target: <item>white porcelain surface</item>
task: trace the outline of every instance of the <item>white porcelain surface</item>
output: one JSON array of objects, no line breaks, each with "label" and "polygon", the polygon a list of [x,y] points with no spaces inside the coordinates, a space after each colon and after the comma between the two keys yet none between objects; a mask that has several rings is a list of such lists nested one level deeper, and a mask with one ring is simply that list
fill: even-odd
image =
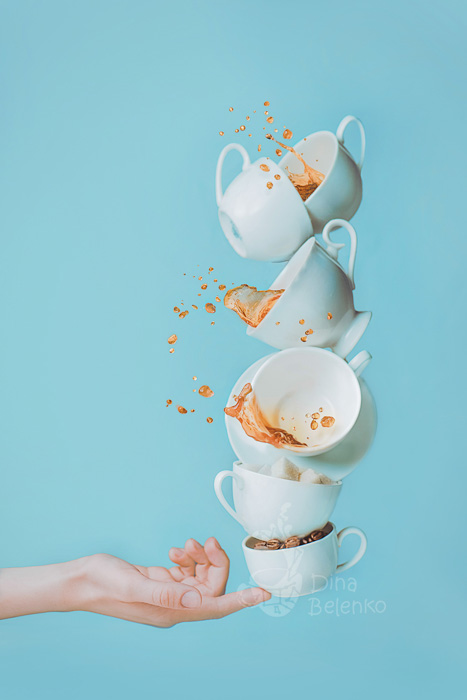
[{"label": "white porcelain surface", "polygon": [[[308,237],[313,235],[313,228],[306,208],[295,188],[286,175],[275,162],[268,158],[261,158],[252,164],[247,152],[240,144],[231,143],[224,148],[219,157],[216,174],[216,197],[219,210],[219,218],[223,231],[234,249],[240,256],[256,260],[271,261],[281,261],[288,260]],[[237,150],[243,157],[243,170],[230,184],[224,193],[222,190],[222,169],[225,157],[232,150]],[[270,170],[266,173],[259,167],[265,164]],[[273,182],[273,187],[268,189],[267,182]],[[280,175],[280,180],[275,179],[274,175]]]},{"label": "white porcelain surface", "polygon": [[[312,594],[326,587],[329,577],[336,572],[341,572],[355,565],[364,555],[367,545],[367,540],[363,531],[355,527],[346,527],[337,534],[334,525],[332,532],[322,539],[308,544],[293,548],[276,550],[255,550],[247,546],[250,536],[246,537],[242,543],[242,547],[249,572],[257,585],[267,590],[274,595],[286,598]],[[338,564],[338,551],[344,537],[353,534],[358,535],[360,539],[359,549],[350,560],[344,563]]]},{"label": "white porcelain surface", "polygon": [[[321,232],[328,221],[335,218],[350,220],[359,207],[362,197],[362,184],[361,173],[365,151],[365,133],[361,121],[355,117],[349,115],[342,120],[335,134],[328,131],[315,132],[296,144],[294,148],[310,166],[323,173],[326,178],[305,202],[306,207],[311,218],[315,234]],[[350,123],[356,123],[360,131],[361,143],[360,154],[356,163],[344,144],[344,132]],[[286,165],[292,173],[303,173],[303,166],[294,155],[289,152],[279,162],[279,167],[285,171]]]},{"label": "white porcelain surface", "polygon": [[[310,484],[282,479],[258,473],[244,467],[240,461],[233,464],[233,470],[224,470],[217,475],[214,482],[214,489],[219,500],[228,513],[242,525],[246,532],[261,539],[279,538],[284,539],[292,535],[304,536],[314,530],[323,527],[330,519],[342,486],[342,482],[331,484]],[[232,485],[234,508],[230,506],[222,491],[222,484],[225,478],[233,479]]]},{"label": "white porcelain surface", "polygon": [[[377,418],[375,402],[364,380],[360,376],[358,380],[361,390],[362,402],[359,416],[353,428],[340,444],[327,452],[316,456],[303,456],[289,451],[286,456],[301,469],[310,467],[336,481],[344,478],[353,471],[367,453],[373,441],[377,425]],[[259,442],[246,435],[238,420],[225,416],[226,427],[230,444],[238,459],[247,464],[272,464],[285,454],[283,449]],[[235,403],[234,396],[239,394],[245,383],[251,383],[257,371],[272,354],[257,361],[245,370],[236,382],[227,401],[227,406]]]},{"label": "white porcelain surface", "polygon": [[[306,346],[319,347],[331,347],[340,357],[346,357],[361,338],[371,318],[371,312],[356,312],[353,300],[354,270],[357,242],[355,230],[348,222],[338,219],[328,222],[323,232],[323,240],[327,244],[325,249],[315,238],[308,239],[295,254],[269,288],[274,290],[285,289],[283,294],[256,328],[247,327],[247,334],[276,348],[303,347],[302,337],[307,337]],[[333,243],[330,238],[330,232],[344,227],[350,235],[349,267],[345,271],[337,261],[339,250],[346,245]],[[310,335],[304,335],[307,329],[314,330]]]},{"label": "white porcelain surface", "polygon": [[[306,456],[317,455],[327,451],[340,443],[353,427],[359,415],[361,403],[361,392],[357,377],[370,362],[372,356],[364,350],[348,363],[329,351],[319,348],[291,348],[274,354],[266,360],[253,377],[252,386],[259,407],[269,425],[279,427],[290,433],[299,441],[309,447],[286,445],[282,448],[286,453],[293,452]],[[321,416],[331,416],[335,418],[335,424],[329,428],[322,427],[318,419],[318,429],[311,430],[311,414],[323,409]]]}]

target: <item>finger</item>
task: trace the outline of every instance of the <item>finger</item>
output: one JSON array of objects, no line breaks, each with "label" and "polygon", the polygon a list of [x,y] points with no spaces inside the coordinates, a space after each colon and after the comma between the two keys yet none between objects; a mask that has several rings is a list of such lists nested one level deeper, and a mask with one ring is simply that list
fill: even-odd
[{"label": "finger", "polygon": [[169,551],[169,557],[182,571],[186,576],[193,576],[195,572],[195,561],[182,549],[173,547]]},{"label": "finger", "polygon": [[198,610],[190,611],[190,617],[192,616],[196,619],[218,619],[239,611],[245,608],[252,607],[262,603],[270,599],[272,594],[260,588],[250,588],[213,598],[204,598],[202,607]]},{"label": "finger", "polygon": [[185,545],[185,551],[197,564],[202,565],[209,565],[209,560],[205,552],[203,547],[200,543],[193,539],[188,539]]},{"label": "finger", "polygon": [[213,536],[205,542],[205,551],[209,558],[211,565],[207,573],[207,583],[211,596],[218,596],[224,593],[229,574],[230,561],[227,555]]},{"label": "finger", "polygon": [[206,540],[204,550],[211,564],[215,567],[219,567],[229,569],[230,563],[229,559],[226,553],[222,548],[216,538],[211,537]]},{"label": "finger", "polygon": [[202,604],[202,597],[200,593],[196,588],[181,583],[169,581],[160,582],[138,575],[130,584],[129,596],[130,602],[137,602],[146,603],[155,606],[172,609],[194,609],[199,608]]}]

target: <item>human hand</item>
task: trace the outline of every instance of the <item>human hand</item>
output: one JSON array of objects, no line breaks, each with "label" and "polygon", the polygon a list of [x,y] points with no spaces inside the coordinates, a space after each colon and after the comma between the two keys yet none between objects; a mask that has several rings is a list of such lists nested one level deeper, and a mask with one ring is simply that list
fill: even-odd
[{"label": "human hand", "polygon": [[85,610],[158,627],[170,627],[180,622],[220,618],[247,607],[256,605],[269,599],[271,594],[260,588],[252,588],[232,593],[224,594],[229,572],[229,559],[215,538],[210,537],[203,546],[193,539],[187,541],[184,548],[172,548],[168,554],[175,566],[170,568],[137,566],[107,554],[89,556],[83,568],[81,591],[78,596],[80,601],[75,609]]}]

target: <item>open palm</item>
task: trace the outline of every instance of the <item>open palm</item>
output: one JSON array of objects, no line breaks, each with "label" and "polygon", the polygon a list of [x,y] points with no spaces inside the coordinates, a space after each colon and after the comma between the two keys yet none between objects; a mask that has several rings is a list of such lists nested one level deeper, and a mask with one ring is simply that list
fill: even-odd
[{"label": "open palm", "polygon": [[215,538],[210,537],[203,546],[194,539],[189,539],[183,548],[172,548],[168,555],[175,565],[170,568],[137,566],[109,555],[94,555],[92,567],[92,577],[96,592],[84,609],[133,621],[163,627],[169,627],[179,622],[219,618],[270,599],[270,595],[259,587],[226,594],[225,590],[229,573],[229,558]]}]

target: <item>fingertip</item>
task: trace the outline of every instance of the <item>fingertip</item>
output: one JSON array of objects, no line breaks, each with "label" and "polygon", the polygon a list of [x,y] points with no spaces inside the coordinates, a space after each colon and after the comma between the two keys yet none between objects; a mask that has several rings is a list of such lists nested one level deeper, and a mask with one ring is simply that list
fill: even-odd
[{"label": "fingertip", "polygon": [[264,602],[271,598],[271,594],[264,589],[258,587],[254,588],[246,589],[242,591],[242,601],[246,607],[255,606]]}]

